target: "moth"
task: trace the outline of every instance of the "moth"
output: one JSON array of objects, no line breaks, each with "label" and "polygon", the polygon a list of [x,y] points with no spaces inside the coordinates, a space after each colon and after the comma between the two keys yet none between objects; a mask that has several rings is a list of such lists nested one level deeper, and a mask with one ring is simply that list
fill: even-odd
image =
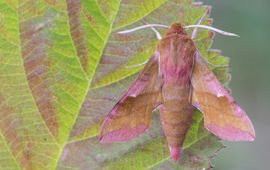
[{"label": "moth", "polygon": [[166,34],[160,41],[158,45],[155,53],[146,64],[134,83],[113,108],[107,116],[102,124],[99,139],[101,143],[105,143],[127,141],[138,136],[146,131],[150,125],[153,110],[159,109],[160,113],[160,119],[163,130],[167,140],[172,160],[177,161],[180,157],[185,137],[192,121],[192,113],[196,108],[202,112],[204,117],[204,125],[207,130],[222,139],[230,141],[253,141],[255,138],[255,132],[252,124],[245,112],[235,101],[229,93],[218,80],[198,51],[191,37],[185,31],[181,24],[177,23],[171,25]]}]

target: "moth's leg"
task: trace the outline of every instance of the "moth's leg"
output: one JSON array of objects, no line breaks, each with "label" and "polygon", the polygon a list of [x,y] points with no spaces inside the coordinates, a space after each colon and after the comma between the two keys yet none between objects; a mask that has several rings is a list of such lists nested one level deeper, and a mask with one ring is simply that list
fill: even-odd
[{"label": "moth's leg", "polygon": [[[154,25],[152,26],[146,22],[145,21],[146,26],[150,26],[151,29],[155,32],[156,36],[156,37],[158,40],[162,39],[161,35],[154,27]],[[125,67],[127,68],[132,68],[142,66],[146,64],[149,60],[150,59],[146,60],[145,62],[138,64]],[[160,56],[158,52],[156,52],[155,56],[156,54],[158,58],[159,68],[159,76],[161,76],[160,67]]]},{"label": "moth's leg", "polygon": [[[199,28],[195,27],[192,33],[191,39],[194,39],[197,35],[198,29]],[[200,25],[205,17],[207,13],[204,13],[204,14],[199,20],[196,25]]]},{"label": "moth's leg", "polygon": [[[204,58],[202,57],[205,62],[210,65],[214,67],[228,67],[228,65],[216,65],[210,62]],[[195,27],[192,33],[191,38],[194,39],[196,38],[198,32],[198,28],[200,27]],[[204,14],[199,20],[196,25],[201,25],[201,24],[206,16],[207,13],[204,13]]]},{"label": "moth's leg", "polygon": [[134,65],[128,66],[125,67],[127,68],[132,68],[142,66],[146,64],[149,60],[148,58],[147,60],[142,63]]},{"label": "moth's leg", "polygon": [[158,111],[160,111],[160,107],[161,108],[164,106],[163,103],[161,103],[157,105],[153,111],[153,112]]},{"label": "moth's leg", "polygon": [[[161,72],[160,63],[160,55],[158,51],[156,51],[155,54],[158,58],[158,67],[159,65],[158,70],[158,74],[160,78],[162,76]],[[157,39],[160,40],[162,39],[161,35],[155,28],[151,26],[151,29],[155,32],[156,36]],[[144,21],[147,25],[148,23]]]},{"label": "moth's leg", "polygon": [[150,24],[144,20],[143,21],[145,25],[150,25],[150,28],[153,30],[156,35],[156,37],[159,41],[160,40],[162,39],[161,34],[153,27],[155,26],[151,26],[151,24]]},{"label": "moth's leg", "polygon": [[150,28],[155,32],[156,36],[157,39],[160,40],[162,39],[161,34],[153,27]]}]

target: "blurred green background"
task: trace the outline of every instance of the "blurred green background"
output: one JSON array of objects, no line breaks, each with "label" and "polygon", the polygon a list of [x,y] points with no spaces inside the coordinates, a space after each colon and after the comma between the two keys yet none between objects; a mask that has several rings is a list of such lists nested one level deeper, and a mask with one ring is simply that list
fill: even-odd
[{"label": "blurred green background", "polygon": [[223,55],[231,57],[231,67],[232,79],[230,86],[234,97],[246,111],[254,124],[256,132],[256,138],[255,142],[223,142],[228,147],[221,151],[214,162],[215,166],[214,170],[266,170],[270,169],[270,116],[269,112],[270,102],[270,57],[269,53],[270,49],[270,0],[203,0],[204,4],[212,5],[212,11],[211,16],[214,20],[213,26],[224,30],[238,34],[242,38],[233,38],[216,35],[213,48],[221,49]]}]

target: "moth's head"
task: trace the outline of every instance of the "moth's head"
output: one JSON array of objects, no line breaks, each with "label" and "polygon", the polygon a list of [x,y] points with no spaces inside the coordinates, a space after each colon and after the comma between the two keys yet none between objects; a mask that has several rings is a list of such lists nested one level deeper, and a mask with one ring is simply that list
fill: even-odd
[{"label": "moth's head", "polygon": [[169,30],[167,31],[167,35],[171,35],[178,34],[183,35],[181,34],[186,34],[184,30],[184,29],[180,23],[175,23],[171,25]]}]

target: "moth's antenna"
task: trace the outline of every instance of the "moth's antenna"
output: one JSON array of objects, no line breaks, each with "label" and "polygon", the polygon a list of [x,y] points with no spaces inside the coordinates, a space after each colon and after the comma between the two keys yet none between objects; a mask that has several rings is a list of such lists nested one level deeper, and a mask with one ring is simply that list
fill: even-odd
[{"label": "moth's antenna", "polygon": [[204,25],[191,25],[183,27],[186,28],[202,28],[206,29],[219,33],[223,35],[229,36],[240,37],[239,35],[232,33],[221,30],[210,26]]},{"label": "moth's antenna", "polygon": [[[123,34],[130,33],[140,29],[146,28],[150,27],[155,33],[158,40],[162,39],[161,35],[160,34],[154,27],[165,27],[167,28],[168,26],[160,24],[148,24],[148,23],[144,21],[144,22],[146,25],[141,26],[128,30],[118,32],[118,33]],[[134,65],[124,67],[127,68],[132,68],[142,66],[146,64],[149,60],[148,58],[147,60],[142,63]],[[159,69],[159,74],[160,72],[160,67]],[[160,57],[159,60],[157,61],[160,61]]]},{"label": "moth's antenna", "polygon": [[125,34],[129,33],[142,29],[150,27],[152,28],[153,27],[158,27],[169,28],[169,26],[161,24],[148,24],[140,26],[139,26],[132,29],[121,31],[117,33],[121,34]]},{"label": "moth's antenna", "polygon": [[157,39],[159,40],[163,39],[162,38],[159,32],[153,27],[150,28],[155,32],[156,36]]}]

